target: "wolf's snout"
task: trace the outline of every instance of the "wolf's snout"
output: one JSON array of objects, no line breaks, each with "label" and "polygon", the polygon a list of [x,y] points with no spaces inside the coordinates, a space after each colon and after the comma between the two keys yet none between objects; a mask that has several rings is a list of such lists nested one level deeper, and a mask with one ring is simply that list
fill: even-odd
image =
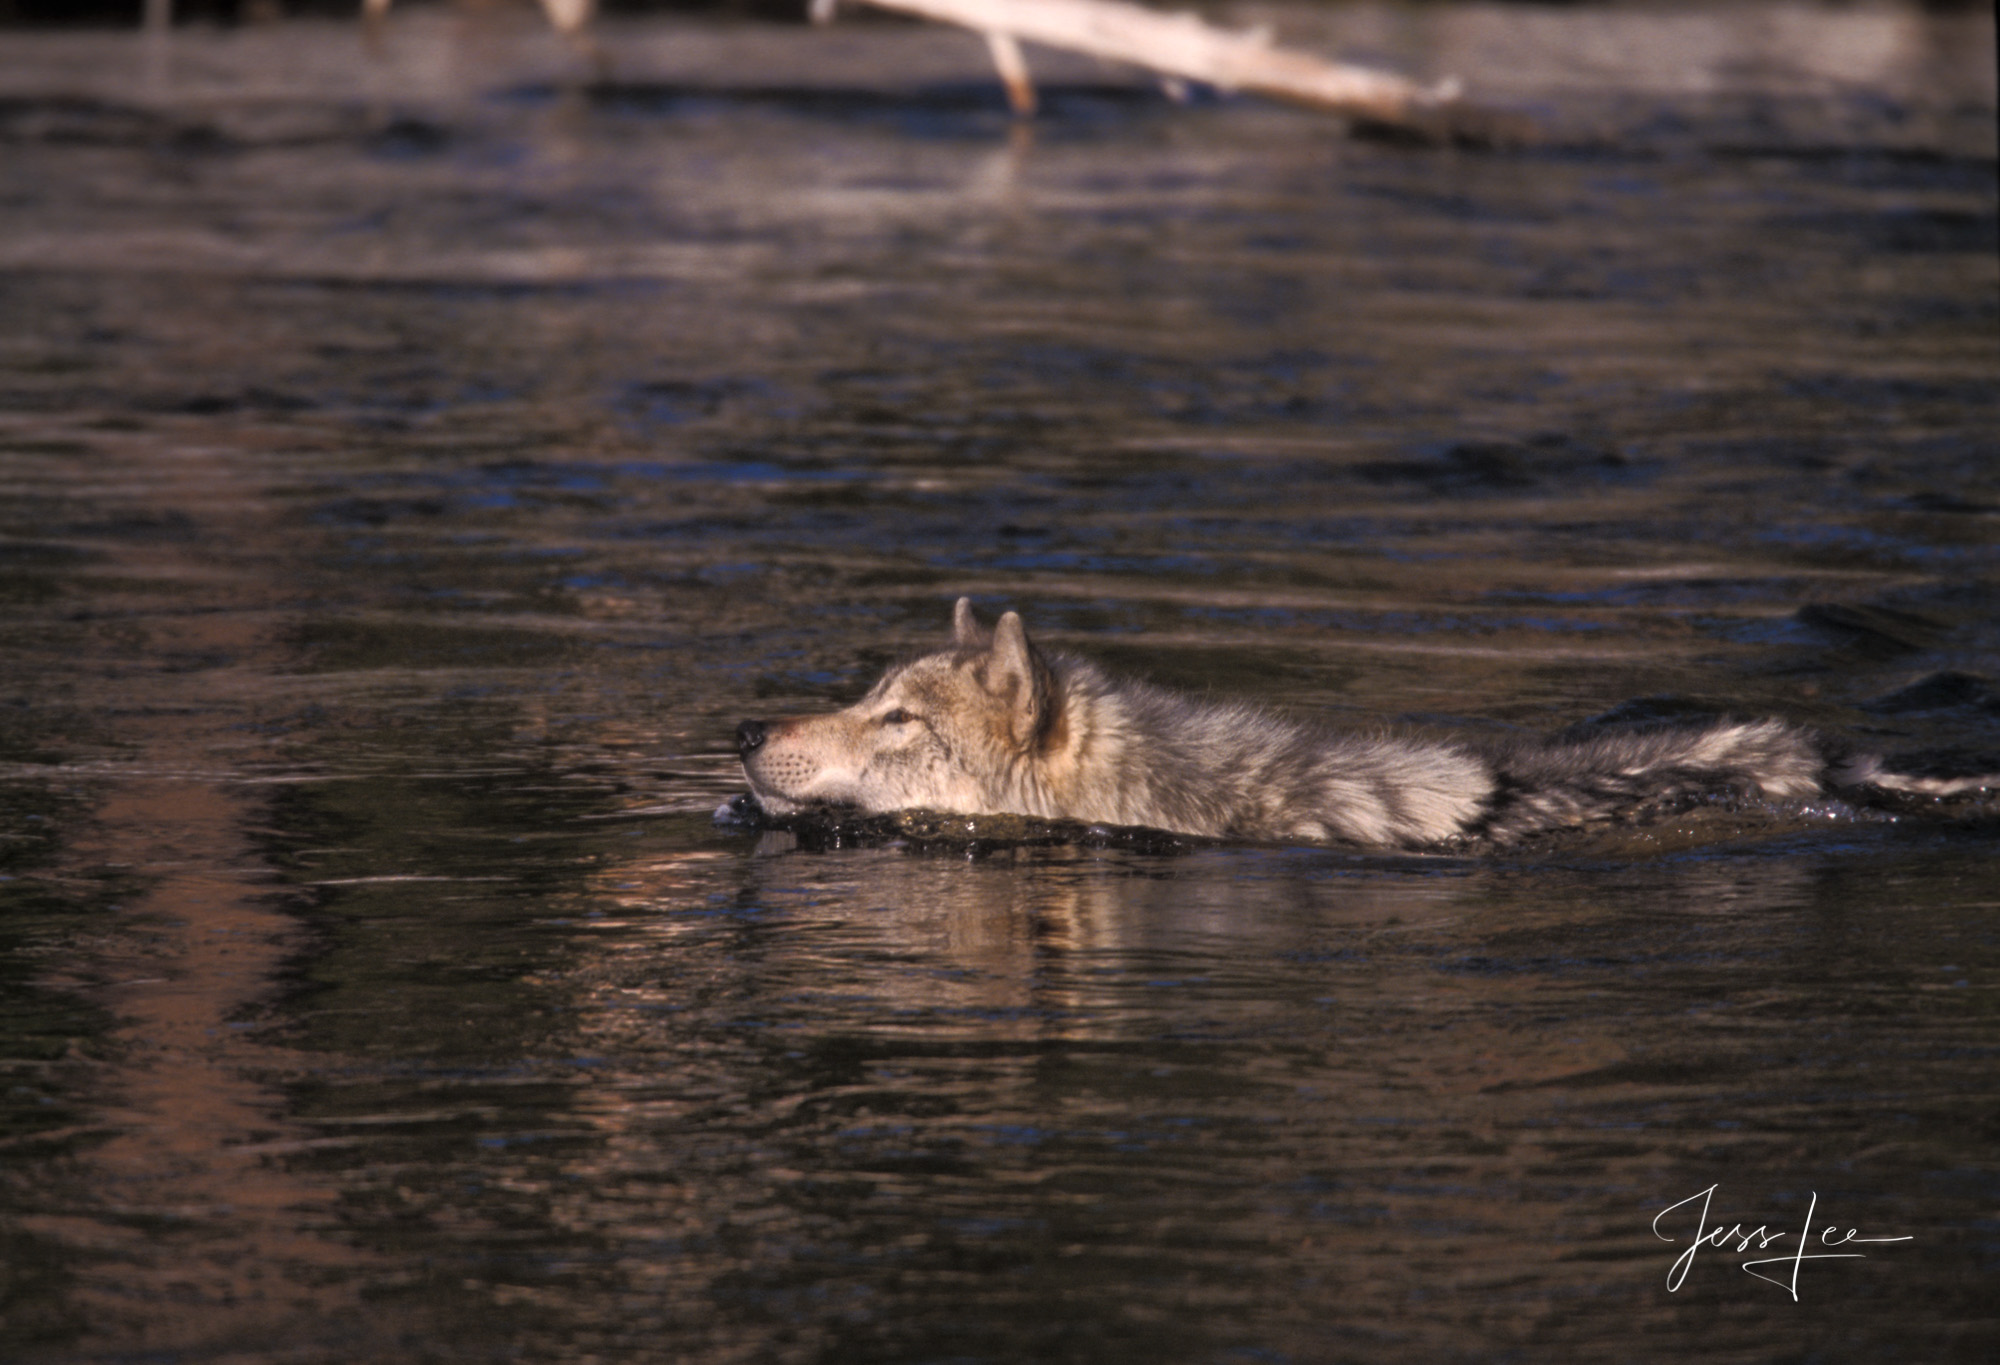
[{"label": "wolf's snout", "polygon": [[762,722],[757,720],[744,720],[736,729],[736,744],[740,756],[746,758],[764,744],[767,737],[765,728]]}]

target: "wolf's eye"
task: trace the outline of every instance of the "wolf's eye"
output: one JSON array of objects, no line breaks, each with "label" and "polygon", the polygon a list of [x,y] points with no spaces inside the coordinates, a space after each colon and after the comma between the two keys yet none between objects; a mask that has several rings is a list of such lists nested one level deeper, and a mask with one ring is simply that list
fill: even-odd
[{"label": "wolf's eye", "polygon": [[900,725],[910,723],[916,719],[914,714],[904,708],[896,708],[882,717],[880,722],[884,725]]}]

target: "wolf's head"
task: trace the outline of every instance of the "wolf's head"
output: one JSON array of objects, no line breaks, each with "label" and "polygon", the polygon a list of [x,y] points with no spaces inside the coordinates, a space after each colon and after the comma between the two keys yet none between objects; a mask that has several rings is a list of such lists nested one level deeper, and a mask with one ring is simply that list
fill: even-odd
[{"label": "wolf's head", "polygon": [[1031,813],[1019,798],[1036,755],[1054,739],[1061,715],[1059,679],[1029,640],[1018,614],[1007,612],[991,630],[978,621],[967,598],[955,603],[951,647],[892,668],[859,703],[830,715],[744,721],[737,729],[737,748],[753,793],[766,810],[778,815],[812,805],[850,805],[873,813],[918,808],[950,811]]}]

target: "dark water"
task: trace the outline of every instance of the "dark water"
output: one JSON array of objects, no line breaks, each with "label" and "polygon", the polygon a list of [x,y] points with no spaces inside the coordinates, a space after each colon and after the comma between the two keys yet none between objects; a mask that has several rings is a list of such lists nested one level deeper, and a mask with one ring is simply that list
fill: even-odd
[{"label": "dark water", "polygon": [[[1166,682],[1373,721],[1554,728],[1631,701],[1783,714],[1897,748],[1999,749],[2000,292],[1989,18],[1861,8],[1805,16],[1838,52],[1890,21],[1897,61],[1788,60],[1786,15],[1741,7],[1712,16],[1714,89],[1633,87],[1491,57],[1553,129],[1539,149],[1485,156],[1355,143],[1316,117],[1247,103],[1176,107],[1108,77],[1057,81],[1033,136],[1014,135],[955,35],[667,31],[708,66],[578,94],[475,31],[408,30],[461,56],[444,86],[399,88],[334,28],[191,37],[146,94],[124,37],[7,38],[0,174],[0,1356],[31,1361],[1186,1361],[1992,1359],[2000,1246],[2000,894],[1993,809],[1709,808],[1481,859],[1236,847],[803,850],[714,826],[736,720],[854,697],[889,658],[941,638],[954,596],[1022,610],[1041,637]],[[1669,1279],[1708,1186],[1712,1225],[1817,1230],[1796,1289],[1750,1278],[1734,1240]],[[1435,7],[1352,19],[1415,68],[1446,38],[1461,69],[1509,31],[1486,9]],[[1537,17],[1600,62],[1603,31],[1651,71],[1652,18]]]}]

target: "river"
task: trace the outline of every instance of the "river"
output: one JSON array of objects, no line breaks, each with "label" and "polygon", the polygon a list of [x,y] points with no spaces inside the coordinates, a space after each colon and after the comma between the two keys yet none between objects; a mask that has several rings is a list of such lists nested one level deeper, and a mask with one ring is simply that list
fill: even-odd
[{"label": "river", "polygon": [[738,720],[850,701],[894,658],[942,642],[957,595],[1120,671],[1351,723],[1549,730],[1609,712],[1775,714],[1888,748],[2000,751],[2000,308],[1991,13],[1976,7],[1741,5],[1680,9],[1439,5],[1256,10],[1293,43],[1467,86],[1541,123],[1532,146],[1481,151],[1357,140],[1325,116],[1244,99],[1168,100],[1131,75],[1032,51],[1044,113],[1013,127],[972,37],[909,25],[607,21],[605,80],[521,15],[398,10],[372,59],[352,27],[304,22],[181,32],[163,49],[118,32],[9,31],[0,58],[0,1350],[20,1362],[1992,1360],[1995,1350],[2000,881],[1994,806],[1712,805],[1486,854],[1384,855],[1321,847],[892,843],[818,850],[711,820],[743,783],[731,746]]}]

